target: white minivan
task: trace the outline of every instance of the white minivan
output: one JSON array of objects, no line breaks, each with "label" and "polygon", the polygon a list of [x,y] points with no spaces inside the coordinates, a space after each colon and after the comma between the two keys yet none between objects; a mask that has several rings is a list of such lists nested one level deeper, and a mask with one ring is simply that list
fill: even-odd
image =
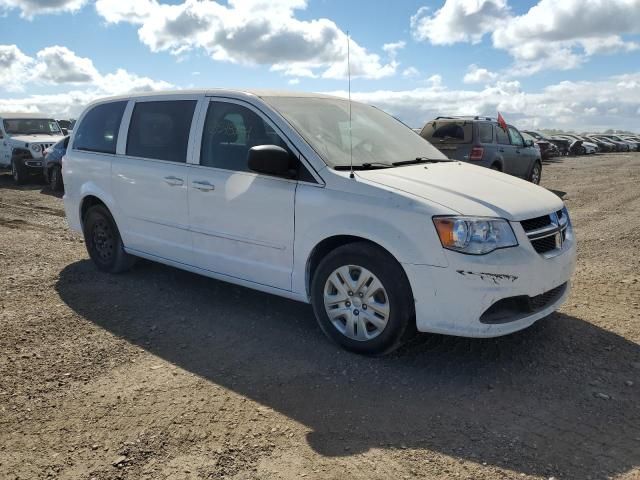
[{"label": "white minivan", "polygon": [[115,273],[127,270],[137,256],[233,283],[312,304],[319,325],[328,336],[351,351],[381,355],[397,347],[416,331],[475,337],[495,337],[524,329],[557,309],[567,297],[576,260],[576,243],[568,213],[561,199],[545,189],[505,174],[449,159],[401,122],[373,107],[325,95],[278,92],[212,90],[146,94],[106,99],[91,104],[79,118],[63,162],[66,213],[71,227],[83,232],[89,254],[100,270]]}]

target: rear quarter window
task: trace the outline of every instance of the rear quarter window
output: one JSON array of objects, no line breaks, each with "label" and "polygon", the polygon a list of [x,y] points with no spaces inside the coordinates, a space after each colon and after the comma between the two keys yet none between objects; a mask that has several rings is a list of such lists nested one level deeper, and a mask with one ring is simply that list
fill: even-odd
[{"label": "rear quarter window", "polygon": [[493,133],[494,129],[492,124],[488,123],[478,123],[478,129],[479,139],[480,143],[493,143]]},{"label": "rear quarter window", "polygon": [[103,153],[115,154],[120,125],[127,101],[120,101],[103,104],[95,106],[85,115],[77,129],[74,141],[73,148],[79,150]]},{"label": "rear quarter window", "polygon": [[427,124],[422,131],[421,136],[426,139],[437,145],[439,143],[471,143],[473,134],[472,129],[472,123],[464,121],[434,121]]}]

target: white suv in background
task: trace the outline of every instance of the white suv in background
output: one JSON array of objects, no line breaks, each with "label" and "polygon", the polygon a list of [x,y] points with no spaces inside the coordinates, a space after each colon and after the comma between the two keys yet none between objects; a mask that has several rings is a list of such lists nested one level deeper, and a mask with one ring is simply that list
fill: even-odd
[{"label": "white suv in background", "polygon": [[416,330],[472,337],[493,337],[521,330],[553,312],[566,299],[576,259],[576,242],[567,210],[558,196],[526,181],[466,163],[451,161],[409,128],[378,109],[338,98],[311,94],[213,90],[140,95],[101,100],[89,106],[79,118],[63,164],[66,215],[72,228],[83,232],[89,254],[100,270],[115,273],[127,270],[138,256],[218,279],[312,304],[322,331],[346,348],[360,353],[381,354],[393,350]]},{"label": "white suv in background", "polygon": [[64,137],[57,121],[49,117],[36,114],[14,113],[0,113],[0,168],[10,168],[16,185],[26,183],[30,176],[41,176],[43,167],[44,151]]}]

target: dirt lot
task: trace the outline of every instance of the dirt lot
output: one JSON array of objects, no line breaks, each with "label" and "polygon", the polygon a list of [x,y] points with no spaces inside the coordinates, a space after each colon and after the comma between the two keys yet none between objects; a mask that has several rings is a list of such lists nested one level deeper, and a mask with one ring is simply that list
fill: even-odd
[{"label": "dirt lot", "polygon": [[561,311],[519,334],[493,340],[471,340],[424,335],[390,358],[366,359],[342,351],[325,339],[317,327],[310,307],[147,262],[140,262],[132,272],[117,277],[98,273],[89,261],[81,237],[67,230],[61,200],[40,186],[13,188],[7,175],[0,176],[0,478],[136,479],[141,478],[221,478],[250,479],[307,478],[356,479],[449,478],[472,479],[506,478],[639,479],[640,472],[640,154],[565,159],[545,166],[542,183],[564,197],[571,211],[579,241],[579,265],[571,298]]}]

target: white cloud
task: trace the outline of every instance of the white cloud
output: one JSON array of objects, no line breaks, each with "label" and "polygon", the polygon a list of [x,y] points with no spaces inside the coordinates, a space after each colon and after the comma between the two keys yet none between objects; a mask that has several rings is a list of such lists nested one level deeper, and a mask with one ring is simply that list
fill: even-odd
[{"label": "white cloud", "polygon": [[468,84],[481,83],[489,83],[495,80],[499,75],[496,73],[480,67],[475,64],[471,64],[468,68],[468,70],[463,79],[463,82]]},{"label": "white cloud", "polygon": [[420,76],[420,72],[417,68],[413,67],[408,67],[402,71],[402,76],[406,78],[415,78],[419,76]]},{"label": "white cloud", "polygon": [[90,59],[77,56],[74,52],[63,46],[52,46],[39,51],[36,56],[38,63],[33,72],[36,79],[40,81],[57,84],[60,83],[66,83],[79,84],[93,82],[100,76]]},{"label": "white cloud", "polygon": [[0,11],[16,9],[20,11],[22,17],[32,19],[34,15],[69,12],[76,12],[86,4],[88,0],[0,0]]},{"label": "white cloud", "polygon": [[59,86],[70,85],[77,86],[81,85],[85,88],[59,94],[45,95],[32,95],[22,98],[0,99],[0,110],[40,112],[65,116],[76,116],[86,104],[97,98],[124,93],[167,89],[173,87],[170,83],[158,81],[119,69],[112,73],[102,74],[97,70],[90,59],[77,56],[73,51],[61,46],[52,46],[40,50],[33,58],[27,55],[14,45],[0,45],[0,90],[15,92],[24,90],[27,86],[46,85],[55,85]]},{"label": "white cloud", "polygon": [[443,80],[441,75],[437,74],[430,76],[427,80],[427,82],[431,84],[431,88],[435,90],[442,88],[442,82]]},{"label": "white cloud", "polygon": [[388,43],[383,45],[383,51],[384,51],[394,60],[397,56],[398,52],[406,47],[406,42],[404,41],[397,41],[399,42]]},{"label": "white cloud", "polygon": [[[120,0],[97,0],[96,5],[97,12],[109,23],[130,23],[138,26],[139,39],[154,52],[166,51],[178,56],[193,49],[203,49],[213,60],[252,65],[269,65],[271,69],[289,76],[303,77],[344,78],[347,73],[347,35],[331,20],[324,18],[300,21],[295,15],[296,11],[307,8],[307,0],[229,0],[227,4],[211,1],[186,0],[177,4],[165,4],[155,0],[144,0],[124,2]],[[351,64],[353,76],[375,79],[395,75],[398,65],[393,55],[400,47],[394,44],[386,50],[391,60],[385,63],[379,55],[369,52],[356,42],[351,40]]]},{"label": "white cloud", "polygon": [[[444,87],[441,81],[432,80],[429,86],[410,90],[398,91],[385,90],[353,93],[353,99],[376,105],[414,127],[420,127],[427,121],[441,115],[471,115],[496,116],[499,110],[511,122],[522,128],[560,128],[598,131],[614,128],[629,130],[638,129],[637,116],[640,112],[640,72],[632,74],[613,76],[603,81],[583,82],[563,82],[549,86],[536,93],[525,92],[518,81],[499,81],[480,90],[455,90]],[[346,96],[346,92],[335,92],[335,94]],[[624,89],[618,88],[622,84],[627,85]]]},{"label": "white cloud", "polygon": [[523,15],[513,15],[506,0],[446,0],[443,6],[432,14],[422,7],[412,19],[412,31],[415,38],[437,45],[448,45],[460,42],[478,43],[486,34],[491,34],[493,47],[507,51],[514,59],[514,64],[509,73],[513,75],[528,75],[547,69],[557,69],[564,70],[578,67],[594,55],[637,50],[640,46],[637,42],[625,40],[624,35],[640,33],[640,0],[541,0]]},{"label": "white cloud", "polygon": [[25,81],[31,74],[32,67],[35,62],[33,58],[27,56],[15,45],[0,45],[0,83],[7,91],[20,91],[24,90]]},{"label": "white cloud", "polygon": [[411,19],[411,28],[414,37],[419,40],[426,40],[435,45],[449,45],[459,42],[465,42],[478,43],[486,33],[490,32],[504,19],[509,17],[509,9],[507,5],[507,0],[447,0],[442,7],[431,14],[427,7],[422,7]]}]

